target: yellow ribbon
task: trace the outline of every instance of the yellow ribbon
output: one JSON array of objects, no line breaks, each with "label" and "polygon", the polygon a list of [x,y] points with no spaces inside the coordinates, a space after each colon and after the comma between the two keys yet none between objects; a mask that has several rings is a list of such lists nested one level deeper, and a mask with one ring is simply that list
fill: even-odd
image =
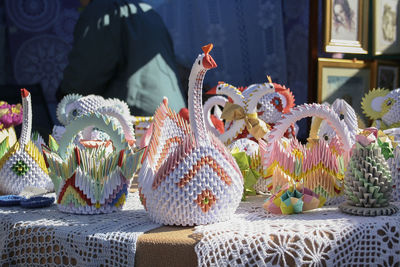
[{"label": "yellow ribbon", "polygon": [[269,130],[269,126],[263,121],[259,119],[257,113],[245,113],[244,108],[237,104],[227,102],[224,107],[223,111],[221,115],[221,118],[227,121],[231,121],[243,119],[245,120],[247,131],[257,139],[263,138]]}]

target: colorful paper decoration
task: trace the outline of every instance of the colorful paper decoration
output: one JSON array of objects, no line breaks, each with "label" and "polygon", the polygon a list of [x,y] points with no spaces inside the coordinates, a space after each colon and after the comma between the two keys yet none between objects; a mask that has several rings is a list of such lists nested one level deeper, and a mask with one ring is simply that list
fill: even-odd
[{"label": "colorful paper decoration", "polygon": [[[262,140],[259,141],[262,160],[263,165],[272,176],[266,179],[270,180],[267,188],[273,192],[277,192],[288,183],[296,183],[301,182],[303,186],[310,189],[328,199],[337,197],[342,191],[345,167],[349,157],[349,153],[352,144],[349,132],[345,124],[334,111],[325,105],[313,104],[306,104],[294,107],[291,112],[283,116],[270,133],[268,144]],[[294,139],[286,142],[282,142],[283,134],[290,125],[300,119],[313,116],[317,116],[327,121],[331,127],[335,130],[338,138],[334,138],[328,142],[320,140],[309,148]]]},{"label": "colorful paper decoration", "polygon": [[111,99],[105,99],[101,96],[97,95],[92,95],[84,96],[77,94],[70,94],[65,96],[57,106],[57,117],[60,122],[65,126],[69,124],[73,120],[82,115],[93,113],[94,111],[98,111],[98,109],[106,107],[114,107],[118,112],[120,114],[124,116],[129,120],[130,114],[129,108],[127,104],[123,101],[115,98]]},{"label": "colorful paper decoration", "polygon": [[284,214],[286,215],[298,213],[322,207],[326,200],[325,198],[315,193],[311,190],[307,188],[302,187],[302,185],[298,184],[296,186],[292,185],[293,186],[286,185],[282,188],[275,194],[271,197],[267,198],[263,205],[264,209],[274,214]]},{"label": "colorful paper decoration", "polygon": [[393,158],[389,158],[387,162],[391,170],[391,174],[393,182],[392,199],[394,201],[400,201],[400,147],[398,144],[394,149],[393,154]]},{"label": "colorful paper decoration", "polygon": [[[143,150],[134,151],[131,140],[132,134],[125,117],[115,114],[115,118],[95,112],[88,115],[83,115],[72,121],[66,126],[66,130],[59,144],[55,144],[55,140],[51,138],[50,147],[43,146],[43,151],[56,191],[58,208],[64,212],[82,214],[93,214],[106,213],[121,210],[127,196],[131,178],[137,170]],[[107,141],[95,140],[81,140],[79,146],[74,145],[73,140],[80,131],[84,131],[88,128],[95,127],[104,132],[111,138]]]},{"label": "colorful paper decoration", "polygon": [[[341,99],[336,99],[330,106],[338,115],[340,119],[344,121],[346,125],[350,135],[352,146],[355,142],[355,137],[357,134],[359,129],[358,126],[358,121],[357,116],[354,110],[345,100]],[[312,142],[312,138],[313,140],[319,139],[327,141],[331,140],[336,134],[334,130],[329,126],[328,122],[323,120],[323,119],[318,117],[314,117],[310,131],[309,140],[307,141]],[[329,105],[328,103],[324,105]]]},{"label": "colorful paper decoration", "polygon": [[3,130],[5,138],[0,143],[0,193],[7,194],[19,194],[25,187],[30,186],[44,188],[49,191],[53,191],[53,185],[49,177],[47,168],[40,150],[31,140],[32,116],[31,97],[30,93],[25,89],[21,89],[23,113],[23,120],[22,124],[21,135],[18,141],[15,140],[15,133],[13,129]]},{"label": "colorful paper decoration", "polygon": [[208,69],[216,68],[216,64],[209,53],[212,48],[211,44],[203,47],[203,53],[198,56],[193,65],[189,79],[188,105],[190,125],[182,118],[169,108],[166,98],[154,114],[153,130],[150,143],[147,149],[139,175],[138,185],[142,202],[151,218],[156,222],[169,225],[196,225],[214,223],[230,219],[239,205],[243,191],[243,178],[240,170],[232,156],[218,138],[208,132],[205,125],[203,113],[202,96],[203,79]]},{"label": "colorful paper decoration", "polygon": [[347,203],[341,205],[340,208],[343,212],[358,215],[367,216],[390,215],[398,211],[397,207],[389,203],[391,198],[392,184],[393,183],[389,167],[382,153],[377,141],[377,130],[369,129],[365,129],[361,134],[356,136],[356,144],[352,151],[352,155],[348,167],[345,178],[345,195],[347,199]]},{"label": "colorful paper decoration", "polygon": [[[224,107],[228,99],[222,96],[214,96],[207,99],[207,100],[204,104],[204,118],[206,125],[207,129],[212,133],[217,136],[219,136],[224,133],[225,133],[225,129],[224,128],[220,130],[215,126],[212,117],[214,114],[211,113],[213,107],[215,109],[219,109],[219,107]],[[219,117],[215,117],[220,120],[220,113]],[[222,125],[223,125],[222,119],[221,121]]]},{"label": "colorful paper decoration", "polygon": [[[244,114],[246,128],[247,132],[257,139],[265,138],[266,134],[269,132],[270,128],[265,122],[259,118],[257,113],[258,103],[261,98],[267,94],[274,92],[274,86],[268,75],[269,83],[255,84],[248,86],[242,93],[245,99],[245,108],[244,106],[245,116]],[[224,111],[222,117],[223,119]]]},{"label": "colorful paper decoration", "polygon": [[[205,102],[204,106],[204,110],[205,122],[208,129],[218,137],[219,137],[221,141],[227,145],[231,143],[237,136],[239,134],[244,130],[246,126],[244,118],[245,114],[245,99],[241,91],[234,86],[223,82],[219,82],[217,86],[207,92],[207,94],[215,94],[228,96],[232,102],[230,102],[225,98],[221,96],[215,96],[210,98]],[[227,122],[229,125],[222,135],[219,133],[212,124],[210,116],[210,110],[212,106],[218,105],[222,106],[226,111],[225,106],[228,102],[230,107],[234,106],[237,107],[236,115],[232,115]],[[221,117],[222,120],[226,118]]]},{"label": "colorful paper decoration", "polygon": [[269,124],[273,124],[277,122],[281,118],[282,114],[288,113],[295,105],[295,99],[290,89],[277,83],[273,83],[275,91],[265,95],[259,100],[258,105],[257,111],[259,115],[260,119],[264,121]]},{"label": "colorful paper decoration", "polygon": [[242,173],[244,180],[244,185],[243,200],[245,200],[247,195],[256,195],[256,191],[255,186],[257,182],[263,173],[259,151],[259,145],[255,142],[249,139],[245,138],[240,139],[236,140],[227,147],[236,161]]},{"label": "colorful paper decoration", "polygon": [[4,101],[0,101],[0,130],[11,127],[12,126],[16,126],[22,123],[23,114],[22,113],[22,105],[20,104],[13,104],[11,105]]},{"label": "colorful paper decoration", "polygon": [[385,130],[391,128],[396,128],[400,127],[400,88],[391,91],[387,89],[377,88],[379,89],[374,89],[365,94],[362,101],[362,107],[363,111],[370,119],[374,120],[374,125],[379,129]]},{"label": "colorful paper decoration", "polygon": [[153,121],[153,117],[151,116],[146,116],[148,117],[142,116],[132,116],[132,123],[134,127],[135,131],[136,143],[138,147],[144,147],[148,145],[149,140],[143,140],[142,142],[142,137],[145,136],[147,131],[149,130],[151,125]]}]

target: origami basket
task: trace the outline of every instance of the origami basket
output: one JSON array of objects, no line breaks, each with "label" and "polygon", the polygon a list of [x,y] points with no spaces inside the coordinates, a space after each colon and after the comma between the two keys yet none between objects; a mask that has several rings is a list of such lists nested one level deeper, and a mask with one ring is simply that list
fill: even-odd
[{"label": "origami basket", "polygon": [[[352,141],[346,125],[332,109],[326,106],[317,104],[306,104],[293,108],[291,112],[283,116],[270,133],[268,144],[261,140],[259,141],[263,166],[273,175],[269,177],[268,189],[275,193],[288,183],[294,184],[299,182],[303,183],[303,186],[328,199],[335,198],[342,193],[345,168],[349,158],[349,152],[352,146]],[[314,116],[323,118],[336,133],[339,139],[333,138],[328,142],[320,140],[308,148],[295,139],[285,142],[282,141],[283,134],[290,125],[301,119]]]},{"label": "origami basket", "polygon": [[[345,100],[341,99],[336,99],[330,106],[339,116],[345,123],[349,132],[352,143],[355,143],[355,138],[359,129],[357,116],[354,110]],[[314,117],[312,121],[309,137],[309,143],[317,139],[323,139],[327,141],[333,138],[336,134],[334,130],[328,125],[326,121],[319,117]],[[325,106],[329,104],[324,103]]]},{"label": "origami basket", "polygon": [[[93,214],[113,212],[121,209],[126,200],[131,179],[137,170],[142,151],[133,152],[131,147],[125,138],[124,128],[114,118],[97,113],[81,116],[67,125],[66,130],[60,142],[59,148],[42,147],[50,173],[52,179],[56,189],[58,208],[64,212],[82,214]],[[80,146],[73,145],[73,141],[78,132],[90,126],[96,127],[109,135],[111,140],[107,141],[98,141],[94,140],[86,141],[82,141]]]}]

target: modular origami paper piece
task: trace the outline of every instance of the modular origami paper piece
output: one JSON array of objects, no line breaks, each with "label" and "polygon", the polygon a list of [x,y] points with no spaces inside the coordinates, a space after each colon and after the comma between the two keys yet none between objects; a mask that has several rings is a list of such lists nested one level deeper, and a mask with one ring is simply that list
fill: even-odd
[{"label": "modular origami paper piece", "polygon": [[40,150],[31,140],[32,118],[31,96],[28,90],[24,89],[21,89],[23,112],[23,120],[22,124],[21,135],[17,142],[13,130],[7,132],[10,134],[4,138],[0,144],[0,193],[7,194],[13,194],[17,195],[27,186],[44,188],[49,191],[54,190],[53,185],[49,177],[47,168]]},{"label": "modular origami paper piece", "polygon": [[[154,119],[152,116],[132,116],[132,123],[134,127],[135,131],[135,136],[137,140],[136,143],[138,147],[144,147],[148,145],[149,141],[150,140],[147,140],[145,136],[148,131],[151,133],[151,125]],[[144,137],[144,140],[142,140],[142,137]]]},{"label": "modular origami paper piece", "polygon": [[[278,191],[288,183],[294,183],[301,182],[303,186],[328,199],[333,199],[342,193],[344,173],[352,143],[349,132],[346,125],[332,109],[324,105],[314,104],[306,104],[294,107],[290,113],[284,115],[282,119],[276,124],[274,129],[269,133],[269,142],[259,141],[262,163],[270,174],[268,187],[273,193]],[[335,131],[338,138],[333,138],[329,143],[321,140],[314,144],[309,148],[302,144],[296,139],[292,139],[286,142],[282,142],[283,134],[290,125],[300,119],[313,116],[317,116],[326,120]]]},{"label": "modular origami paper piece", "polygon": [[[352,144],[356,143],[355,142],[355,137],[359,130],[358,125],[358,121],[357,116],[354,110],[345,100],[341,99],[336,99],[330,106],[338,115],[340,119],[344,121],[346,125],[349,132]],[[324,140],[329,142],[332,138],[336,136],[335,131],[329,126],[328,122],[319,117],[314,117],[313,120],[308,141],[312,142],[318,139]]]},{"label": "modular origami paper piece", "polygon": [[13,104],[11,105],[4,101],[0,101],[0,130],[14,126],[21,125],[23,116],[22,112],[22,108],[21,104]]},{"label": "modular origami paper piece", "polygon": [[[130,115],[130,111],[128,105],[123,101],[115,98],[105,99],[103,97],[96,95],[83,96],[78,94],[69,94],[64,97],[57,107],[57,119],[65,126],[67,125],[80,116],[87,115],[96,112],[112,116],[122,116],[129,124],[126,126],[133,129],[133,121],[136,124],[141,121],[146,121],[147,119],[136,119]],[[108,136],[101,131],[92,127],[88,127],[85,131],[79,134],[76,139],[76,144],[79,144],[79,140],[83,139],[86,140],[92,140],[96,139],[103,140],[107,140]],[[62,135],[65,130],[63,126],[55,126],[53,129],[53,136],[57,141],[61,140]],[[135,139],[134,131],[128,130],[132,135],[131,139]]]},{"label": "modular origami paper piece", "polygon": [[391,170],[391,174],[393,182],[392,200],[395,201],[400,201],[400,147],[398,144],[394,149],[393,154],[393,158],[389,158],[388,160],[388,164]]},{"label": "modular origami paper piece", "polygon": [[128,105],[123,101],[116,98],[105,99],[101,96],[97,95],[92,95],[84,96],[77,94],[70,94],[65,96],[57,106],[57,117],[60,122],[65,126],[67,125],[76,118],[82,115],[90,114],[97,110],[101,108],[108,107],[113,107],[117,109],[121,115],[125,116],[129,120],[130,115],[130,111]]},{"label": "modular origami paper piece", "polygon": [[315,193],[311,190],[303,187],[299,184],[289,186],[288,184],[281,188],[278,192],[272,196],[266,199],[263,205],[264,209],[274,214],[290,214],[299,213],[310,210],[322,207],[327,199]]},{"label": "modular origami paper piece", "polygon": [[[125,117],[112,109],[106,107],[107,111],[101,114],[96,112],[87,115],[83,115],[72,121],[66,126],[66,130],[59,144],[50,137],[49,147],[43,145],[43,152],[50,172],[50,176],[55,186],[57,198],[57,207],[64,212],[80,214],[92,214],[107,213],[121,210],[126,200],[131,180],[139,165],[143,150],[135,151],[134,146],[133,131]],[[105,141],[95,140],[81,140],[79,145],[75,145],[73,141],[78,133],[92,127],[96,127],[108,134],[110,140]]]},{"label": "modular origami paper piece", "polygon": [[396,128],[400,127],[400,88],[391,91],[387,89],[377,88],[379,89],[374,89],[365,94],[362,101],[362,107],[363,111],[370,119],[374,120],[374,126],[378,128],[383,130],[391,128]]},{"label": "modular origami paper piece", "polygon": [[[294,105],[294,97],[290,90],[284,86],[272,82],[268,75],[269,83],[255,84],[245,87],[237,88],[227,83],[221,82],[216,86],[207,92],[207,94],[215,94],[220,95],[209,98],[204,105],[204,111],[205,121],[208,129],[217,136],[227,145],[237,139],[250,137],[249,138],[258,139],[264,137],[268,131],[283,114],[289,112]],[[212,108],[218,106],[225,107],[220,119],[225,119],[227,123],[225,132],[221,134],[213,127],[210,117],[210,112]],[[287,137],[294,137],[296,134],[294,128],[290,127],[285,135]],[[226,95],[229,99],[221,96]]]},{"label": "modular origami paper piece", "polygon": [[150,143],[147,149],[139,175],[138,185],[142,202],[151,218],[156,222],[169,225],[193,225],[208,224],[227,220],[231,218],[240,202],[243,190],[243,178],[240,170],[232,156],[219,139],[209,132],[206,128],[203,115],[202,94],[203,79],[207,71],[217,66],[211,55],[212,44],[203,47],[203,53],[198,56],[193,64],[189,79],[189,124],[169,108],[167,98],[163,101],[154,115],[153,130]]},{"label": "modular origami paper piece", "polygon": [[[275,90],[276,91],[265,95],[260,99],[258,104],[257,111],[259,117],[273,128],[273,126],[277,121],[281,119],[282,115],[287,113],[291,111],[291,110],[295,105],[295,99],[290,89],[277,83],[273,83]],[[296,135],[295,131],[289,135],[289,131],[286,136],[285,133],[285,137],[289,138],[297,136]]]},{"label": "modular origami paper piece", "polygon": [[247,195],[256,195],[256,189],[255,187],[259,179],[263,174],[263,170],[259,151],[259,147],[258,143],[246,138],[243,138],[236,140],[227,147],[236,161],[242,173],[244,180],[244,185],[243,200],[245,200]]},{"label": "modular origami paper piece", "polygon": [[[234,105],[239,108],[243,111],[240,115],[244,116],[245,99],[240,90],[234,86],[224,82],[220,82],[217,86],[208,91],[207,94],[218,94],[218,96],[214,96],[210,98],[205,102],[204,107],[204,117],[207,128],[216,136],[220,138],[221,141],[227,145],[234,141],[238,134],[242,132],[246,127],[245,123],[244,118],[240,118],[236,117],[233,121],[233,119],[228,122],[229,126],[225,129],[224,133],[220,134],[213,125],[211,119],[210,112],[211,108],[217,105],[225,108],[226,104],[231,103],[227,105],[235,104]],[[230,102],[224,97],[221,95],[225,95],[230,98],[232,102]]]},{"label": "modular origami paper piece", "polygon": [[340,208],[343,212],[358,215],[369,216],[386,215],[390,215],[398,211],[397,207],[390,204],[393,180],[391,176],[390,169],[384,157],[381,152],[381,148],[378,143],[378,132],[376,128],[367,128],[356,137],[356,144],[352,151],[352,154],[345,177],[345,195],[347,199],[347,203],[341,205]]}]

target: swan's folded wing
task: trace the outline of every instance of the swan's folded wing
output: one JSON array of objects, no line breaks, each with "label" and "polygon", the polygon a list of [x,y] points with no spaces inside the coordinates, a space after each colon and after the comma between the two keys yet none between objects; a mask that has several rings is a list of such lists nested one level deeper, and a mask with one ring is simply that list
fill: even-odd
[{"label": "swan's folded wing", "polygon": [[154,115],[153,130],[149,145],[147,149],[146,156],[148,166],[155,172],[156,172],[164,162],[175,150],[178,145],[182,143],[184,139],[191,135],[190,125],[179,115],[170,109],[164,100],[163,103],[159,106]]}]

